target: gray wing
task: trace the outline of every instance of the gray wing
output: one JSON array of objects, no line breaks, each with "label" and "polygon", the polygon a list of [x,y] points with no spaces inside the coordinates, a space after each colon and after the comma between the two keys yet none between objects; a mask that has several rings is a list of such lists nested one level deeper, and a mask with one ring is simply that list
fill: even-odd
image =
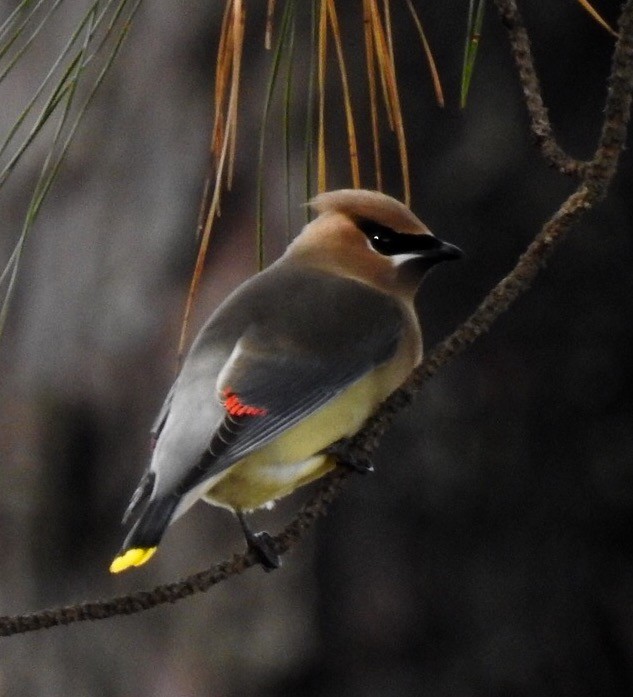
[{"label": "gray wing", "polygon": [[[394,355],[402,332],[404,320],[401,309],[394,299],[360,282],[316,272],[298,274],[279,279],[276,273],[276,286],[258,288],[257,302],[251,297],[249,323],[236,343],[229,359],[218,376],[217,391],[225,412],[204,453],[179,484],[179,493],[183,494],[269,442],[334,398],[353,383]],[[240,305],[244,300],[239,298],[229,314],[244,312]]]}]

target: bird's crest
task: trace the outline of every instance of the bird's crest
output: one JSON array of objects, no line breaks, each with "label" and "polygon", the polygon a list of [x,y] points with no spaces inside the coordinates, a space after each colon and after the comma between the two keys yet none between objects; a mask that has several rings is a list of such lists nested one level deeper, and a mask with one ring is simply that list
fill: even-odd
[{"label": "bird's crest", "polygon": [[380,192],[360,189],[342,189],[334,191],[319,194],[310,201],[309,205],[320,214],[331,212],[337,212],[346,215],[355,220],[360,219],[371,220],[396,231],[404,233],[419,234],[430,233],[428,229],[409,208],[394,198]]}]

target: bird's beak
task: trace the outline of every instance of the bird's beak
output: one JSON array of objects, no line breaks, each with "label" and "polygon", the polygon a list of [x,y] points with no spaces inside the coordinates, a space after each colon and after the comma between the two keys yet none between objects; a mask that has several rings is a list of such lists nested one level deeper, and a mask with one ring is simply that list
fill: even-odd
[{"label": "bird's beak", "polygon": [[439,259],[446,260],[455,260],[463,257],[464,255],[463,251],[455,245],[442,241],[439,247],[435,251],[435,253]]}]

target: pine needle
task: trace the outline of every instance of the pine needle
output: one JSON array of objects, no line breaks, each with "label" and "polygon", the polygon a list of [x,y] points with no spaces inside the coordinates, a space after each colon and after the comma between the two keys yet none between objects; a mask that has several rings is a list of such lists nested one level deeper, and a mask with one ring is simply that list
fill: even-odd
[{"label": "pine needle", "polygon": [[417,29],[429,67],[432,79],[437,102],[442,109],[445,105],[445,102],[441,83],[438,70],[421,22],[413,4],[411,0],[405,0]]},{"label": "pine needle", "polygon": [[[219,208],[220,196],[231,136],[229,127],[223,129],[223,139],[220,150],[217,154],[216,173],[211,203],[206,218],[200,241],[199,248],[186,302],[177,352],[178,368],[181,364],[188,333],[189,320],[201,278],[211,238],[214,222]],[[229,0],[230,6],[230,15],[226,26],[230,26],[231,38],[227,34],[225,44],[228,51],[231,46],[231,61],[230,66],[231,76],[226,117],[227,124],[235,122],[238,99],[239,78],[235,78],[232,73],[241,67],[241,56],[237,52],[244,46],[239,37],[243,30],[243,9],[242,0]],[[218,59],[226,62],[226,55],[222,54]]]},{"label": "pine needle", "polygon": [[[83,48],[73,55],[49,96],[29,132],[0,173],[0,189],[19,162],[23,155],[42,129],[66,95],[74,81],[73,75],[78,61],[83,61],[84,70],[102,51],[127,3],[127,0],[122,0],[118,8],[113,14],[101,40],[89,55],[84,55]],[[12,126],[0,147],[0,155],[3,155],[53,77],[68,58],[70,53],[88,25],[90,25],[86,39],[89,46],[108,15],[114,0],[109,3],[99,15],[99,0],[96,0],[79,23],[38,88]]]},{"label": "pine needle", "polygon": [[[62,0],[56,0],[51,7],[48,12],[28,37],[22,47],[16,54],[0,76],[0,82],[2,82],[6,76],[21,57],[33,43],[52,15],[62,2]],[[0,59],[4,58],[18,38],[22,38],[22,34],[24,33],[29,22],[39,8],[43,4],[43,0],[41,0],[33,9],[30,15],[26,17],[20,26],[18,26],[13,34],[0,48]]]},{"label": "pine needle", "polygon": [[[100,2],[95,2],[86,15],[81,25],[85,30],[85,36],[78,54],[71,64],[72,68],[66,70],[63,81],[58,84],[49,103],[52,109],[47,117],[48,119],[59,104],[63,106],[51,146],[43,164],[29,203],[22,229],[12,253],[0,277],[0,285],[6,282],[7,286],[0,310],[0,335],[4,329],[10,303],[14,293],[23,249],[44,202],[55,180],[75,135],[76,131],[93,99],[115,59],[128,32],[141,0],[136,0],[122,22],[118,21],[131,3],[126,0],[121,0],[113,15],[102,39],[94,50],[90,51],[91,44],[99,26],[115,4],[112,0],[98,16],[97,11]],[[75,117],[71,122],[71,115],[79,82],[88,64],[100,53],[115,31],[119,32],[82,105],[77,109]],[[74,36],[79,36],[76,30]]]},{"label": "pine needle", "polygon": [[375,65],[373,35],[372,31],[370,9],[368,0],[363,0],[363,16],[366,62],[370,101],[370,107],[372,131],[372,138],[376,184],[376,189],[382,192],[382,170],[379,127],[378,116],[376,74]]},{"label": "pine needle", "polygon": [[274,12],[275,10],[275,0],[268,0],[267,12],[266,19],[265,42],[265,49],[270,51],[272,43],[273,23]]},{"label": "pine needle", "polygon": [[593,19],[597,22],[607,31],[616,38],[620,36],[592,6],[587,0],[577,0],[582,7],[591,15]]},{"label": "pine needle", "polygon": [[227,127],[230,135],[227,180],[227,189],[231,191],[234,169],[236,149],[238,116],[239,110],[238,106],[241,69],[241,58],[244,44],[245,12],[241,0],[236,5],[233,27],[235,63],[232,68],[231,90],[235,95],[236,105],[231,117],[228,121]]},{"label": "pine needle", "polygon": [[227,0],[221,27],[216,66],[214,98],[215,110],[211,141],[211,150],[217,166],[221,153],[224,136],[224,110],[228,92],[233,56],[232,47],[232,34],[229,21],[232,15],[233,5],[233,0]]},{"label": "pine needle", "polygon": [[377,61],[384,106],[385,106],[390,130],[394,131],[394,119],[384,67],[384,61],[381,61],[379,54],[380,48],[375,37],[375,26],[380,24],[381,21],[377,5],[374,0],[365,0],[367,4],[368,12],[367,14],[370,22],[370,26],[372,37],[372,44],[376,52]]},{"label": "pine needle", "polygon": [[[27,9],[32,2],[32,0],[21,0],[21,1],[8,16],[0,26],[0,42],[4,41],[5,35],[11,31],[14,25],[18,22],[23,10]],[[30,10],[30,15],[27,16],[27,21],[36,12],[39,7],[46,0],[41,0],[38,4]]]},{"label": "pine needle", "polygon": [[395,64],[391,59],[384,31],[376,4],[376,0],[369,0],[373,6],[371,13],[372,24],[377,60],[381,73],[384,77],[388,102],[393,115],[393,123],[396,135],[399,151],[404,194],[403,198],[406,205],[410,205],[410,182],[408,158],[404,125],[396,77]]},{"label": "pine needle", "polygon": [[268,124],[270,110],[279,72],[281,61],[286,43],[294,9],[294,1],[286,0],[278,40],[274,51],[273,58],[264,106],[260,132],[259,155],[257,178],[257,217],[256,250],[258,269],[262,270],[265,264],[264,251],[264,207],[263,203],[264,189],[264,173],[265,165],[264,160],[266,131]]},{"label": "pine needle", "polygon": [[325,141],[325,86],[327,43],[327,0],[320,0],[320,7],[318,37],[318,91],[319,101],[317,153],[317,189],[319,193],[323,192],[327,189],[326,168]]},{"label": "pine needle", "polygon": [[286,196],[286,244],[290,243],[291,237],[291,127],[290,129],[293,83],[293,72],[295,52],[296,8],[295,0],[292,0],[292,16],[288,42],[288,55],[284,101],[283,124],[284,122],[284,153]]},{"label": "pine needle", "polygon": [[[317,0],[312,0],[311,5],[311,31],[308,85],[306,122],[305,127],[305,200],[308,201],[312,198],[313,158],[314,134],[313,128],[315,92],[314,88],[316,67],[317,49]],[[306,223],[310,221],[311,210],[309,206],[305,206],[306,218]]]},{"label": "pine needle", "polygon": [[358,153],[357,140],[347,73],[345,65],[341,42],[340,29],[336,12],[334,0],[327,0],[328,13],[336,50],[337,58],[340,70],[343,93],[348,139],[350,164],[352,179],[353,188],[360,188],[360,177]]},{"label": "pine needle", "polygon": [[[467,24],[467,30],[462,71],[460,102],[460,106],[463,110],[466,105],[480,41],[485,5],[485,0],[469,0],[469,8]],[[475,1],[477,4],[475,8]]]},{"label": "pine needle", "polygon": [[383,9],[385,28],[385,32],[391,63],[395,64],[394,44],[393,37],[391,17],[391,11],[390,0],[383,0]]}]

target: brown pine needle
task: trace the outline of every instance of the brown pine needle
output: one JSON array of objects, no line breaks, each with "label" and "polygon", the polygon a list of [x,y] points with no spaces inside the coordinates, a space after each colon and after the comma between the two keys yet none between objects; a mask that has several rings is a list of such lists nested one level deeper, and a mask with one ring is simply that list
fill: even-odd
[{"label": "brown pine needle", "polygon": [[378,117],[376,78],[373,37],[372,30],[370,10],[368,0],[363,0],[363,16],[367,71],[370,100],[370,104],[372,131],[373,150],[376,181],[376,187],[378,191],[382,191],[382,171]]},{"label": "brown pine needle", "polygon": [[[224,135],[221,150],[218,154],[215,182],[211,203],[206,218],[185,307],[177,352],[178,368],[182,361],[187,338],[190,315],[200,282],[209,245],[214,221],[219,210],[220,196],[231,136],[231,128],[224,128]],[[241,51],[243,47],[243,41],[239,38],[243,31],[244,12],[241,0],[230,0],[232,11],[230,24],[231,40],[233,48],[231,66],[231,86],[228,101],[226,120],[227,124],[235,124],[237,113],[239,77],[234,74],[241,68]]]},{"label": "brown pine needle", "polygon": [[275,0],[268,0],[267,13],[266,20],[265,43],[265,49],[270,51],[272,44],[273,20],[275,8]]},{"label": "brown pine needle", "polygon": [[376,52],[378,63],[385,80],[386,90],[393,116],[393,125],[395,130],[400,158],[404,194],[403,198],[406,205],[410,205],[410,183],[408,157],[403,119],[396,78],[395,64],[391,59],[377,6],[375,0],[369,0],[373,6],[372,18]]},{"label": "brown pine needle", "polygon": [[241,58],[243,50],[244,40],[245,18],[245,11],[242,0],[234,0],[235,4],[235,8],[233,20],[233,53],[234,59],[232,67],[231,94],[235,94],[235,108],[232,117],[227,124],[229,131],[229,157],[227,179],[227,189],[231,190],[233,178],[236,150],[237,133],[239,90],[241,71]]},{"label": "brown pine needle", "polygon": [[405,0],[417,29],[420,37],[430,70],[437,102],[439,106],[443,108],[445,103],[442,86],[436,64],[421,22],[413,4],[411,0]]},{"label": "brown pine needle", "polygon": [[391,16],[391,11],[390,0],[383,0],[383,10],[385,26],[385,34],[390,57],[392,63],[395,64],[394,53],[394,47],[392,27]]},{"label": "brown pine needle", "polygon": [[319,105],[318,116],[319,120],[318,127],[317,158],[317,189],[319,193],[324,192],[327,186],[326,173],[325,140],[325,87],[327,40],[327,0],[321,0],[318,33],[318,85]]},{"label": "brown pine needle", "polygon": [[211,140],[211,151],[217,164],[224,139],[224,106],[228,90],[229,78],[232,60],[232,51],[231,42],[232,34],[229,21],[233,4],[232,0],[227,0],[221,28],[217,58],[214,96],[215,106],[214,123]]},{"label": "brown pine needle", "polygon": [[375,28],[377,24],[380,25],[380,16],[378,13],[378,8],[374,0],[367,0],[368,16],[370,21],[372,34],[372,44],[375,48],[378,66],[378,71],[380,79],[383,101],[387,114],[388,122],[390,130],[394,131],[394,120],[384,67],[384,61],[380,61],[380,48],[379,43],[376,39],[375,34]]},{"label": "brown pine needle", "polygon": [[327,0],[328,13],[336,50],[338,62],[340,70],[348,137],[350,163],[353,188],[360,188],[361,184],[360,181],[359,160],[355,126],[348,80],[342,48],[340,30],[334,0]]},{"label": "brown pine needle", "polygon": [[[188,328],[191,312],[201,278],[210,241],[213,224],[218,209],[222,178],[229,142],[229,133],[227,129],[218,164],[212,201],[206,219],[191,281],[187,298],[182,324],[177,353],[178,369],[181,365],[188,333]],[[229,105],[229,111],[233,108]]]},{"label": "brown pine needle", "polygon": [[613,36],[618,39],[618,34],[602,17],[592,6],[587,0],[577,0],[579,3],[593,18],[598,23]]},{"label": "brown pine needle", "polygon": [[196,226],[196,241],[200,240],[206,218],[206,213],[208,209],[211,183],[211,176],[208,170],[203,185],[203,191],[199,208]]}]

